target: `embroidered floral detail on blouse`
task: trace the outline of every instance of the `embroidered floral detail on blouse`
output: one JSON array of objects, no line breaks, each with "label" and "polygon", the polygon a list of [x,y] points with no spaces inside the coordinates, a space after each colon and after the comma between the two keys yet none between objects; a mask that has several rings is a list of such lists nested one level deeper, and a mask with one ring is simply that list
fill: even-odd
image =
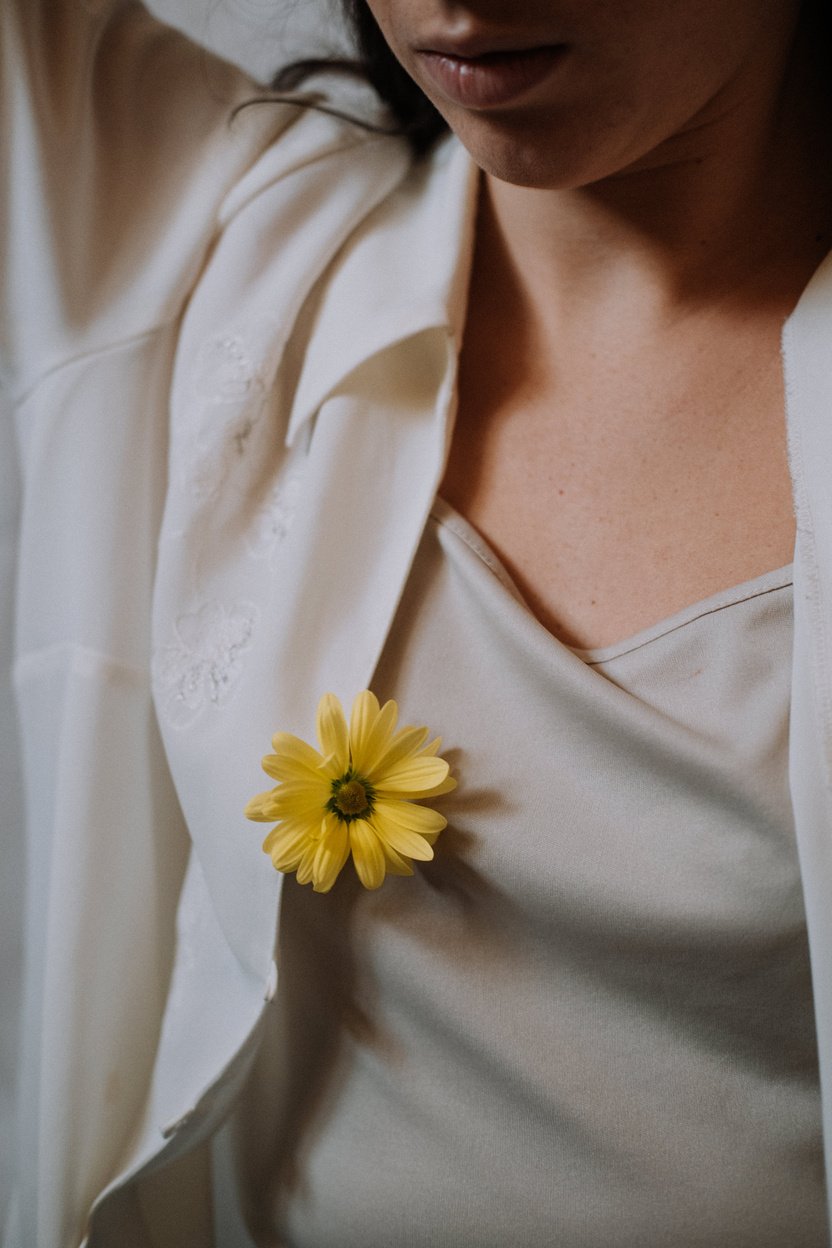
[{"label": "embroidered floral detail on blouse", "polygon": [[427,742],[429,729],[407,725],[396,730],[398,707],[392,699],[380,707],[376,695],[365,689],[354,700],[348,726],[340,701],[333,694],[325,694],[318,703],[316,728],[320,752],[294,735],[278,732],[272,739],[274,753],[265,756],[261,766],[279,784],[251,799],[244,810],[248,819],[277,823],[262,844],[278,872],[295,872],[299,884],[311,883],[315,892],[329,892],[350,855],[363,886],[378,889],[387,874],[413,875],[412,860],[432,860],[434,840],[448,822],[438,811],[415,803],[451,791],[457,783],[449,774],[449,764],[439,756],[440,738]]},{"label": "embroidered floral detail on blouse", "polygon": [[285,478],[276,483],[270,492],[265,505],[256,517],[248,542],[251,554],[256,558],[268,558],[288,534],[301,496],[302,473],[297,469],[287,473]]},{"label": "embroidered floral detail on blouse", "polygon": [[257,608],[251,603],[239,602],[228,608],[217,602],[210,602],[194,613],[181,615],[175,624],[175,641],[159,650],[154,664],[156,683],[162,706],[170,722],[178,727],[188,727],[208,704],[219,708],[227,699],[242,671],[242,656],[251,646],[257,620]]},{"label": "embroidered floral detail on blouse", "polygon": [[253,389],[261,389],[260,369],[247,350],[242,335],[229,333],[205,342],[198,355],[195,382],[195,390],[198,398],[215,404],[236,403],[247,398]]},{"label": "embroidered floral detail on blouse", "polygon": [[205,342],[197,355],[193,385],[199,419],[185,429],[179,452],[181,468],[187,486],[201,502],[217,497],[236,466],[247,458],[253,436],[268,407],[267,399],[279,353],[279,339],[273,326],[263,322],[246,337],[239,333],[229,332]]},{"label": "embroidered floral detail on blouse", "polygon": [[199,502],[211,501],[219,497],[227,485],[228,479],[234,468],[241,458],[246,444],[261,413],[246,413],[241,419],[227,424],[223,441],[216,445],[206,446],[198,442],[192,447],[191,457],[182,456],[183,471],[189,488]]}]

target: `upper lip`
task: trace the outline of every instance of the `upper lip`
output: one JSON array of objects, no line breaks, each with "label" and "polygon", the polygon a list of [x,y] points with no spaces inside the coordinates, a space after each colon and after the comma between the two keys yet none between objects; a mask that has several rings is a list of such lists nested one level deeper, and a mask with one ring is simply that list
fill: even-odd
[{"label": "upper lip", "polygon": [[543,40],[539,42],[520,44],[510,39],[484,35],[480,36],[473,35],[469,37],[455,39],[447,38],[439,38],[429,41],[417,48],[419,52],[431,53],[457,59],[469,60],[496,53],[520,53],[539,50],[550,47],[561,46],[552,40]]}]

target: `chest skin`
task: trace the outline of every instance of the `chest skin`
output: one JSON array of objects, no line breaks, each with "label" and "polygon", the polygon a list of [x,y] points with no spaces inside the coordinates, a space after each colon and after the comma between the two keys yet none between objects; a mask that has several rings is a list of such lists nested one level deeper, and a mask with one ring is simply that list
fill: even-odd
[{"label": "chest skin", "polygon": [[615,328],[571,342],[556,364],[522,324],[494,315],[478,302],[475,276],[461,365],[459,414],[442,493],[480,531],[504,561],[540,622],[560,640],[580,648],[611,645],[714,593],[791,562],[796,532],[787,459],[780,338],[783,316],[771,309],[752,316],[719,311],[692,316],[658,334],[640,335]]}]

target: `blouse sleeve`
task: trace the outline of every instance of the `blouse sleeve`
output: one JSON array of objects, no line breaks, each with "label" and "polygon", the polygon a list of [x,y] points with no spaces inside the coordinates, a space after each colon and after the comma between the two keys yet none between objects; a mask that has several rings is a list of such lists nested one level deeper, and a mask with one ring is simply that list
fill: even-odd
[{"label": "blouse sleeve", "polygon": [[5,0],[1,7],[0,89],[3,111],[0,210],[3,286],[2,368],[6,385],[14,394],[25,393],[42,375],[71,359],[138,336],[176,317],[210,245],[218,204],[296,111],[259,107],[234,111],[258,91],[237,68],[214,57],[127,0]]},{"label": "blouse sleeve", "polygon": [[[8,1245],[79,1243],[92,1199],[112,1177],[142,1114],[172,963],[177,899],[189,842],[155,723],[149,687],[150,621],[157,539],[165,494],[169,381],[179,319],[222,227],[224,205],[236,203],[276,149],[273,141],[299,112],[289,107],[234,108],[258,93],[246,77],[125,0],[0,0],[0,301],[0,462],[0,581],[15,589],[15,607],[0,614],[0,729],[6,778],[25,796],[18,802],[4,790],[0,1061],[0,1116],[6,1117],[17,1064],[18,1123],[4,1130],[0,1159],[0,1222],[8,1218]],[[20,930],[26,947],[25,976],[20,976]],[[19,1002],[24,1022],[19,1033],[12,1017]]]}]

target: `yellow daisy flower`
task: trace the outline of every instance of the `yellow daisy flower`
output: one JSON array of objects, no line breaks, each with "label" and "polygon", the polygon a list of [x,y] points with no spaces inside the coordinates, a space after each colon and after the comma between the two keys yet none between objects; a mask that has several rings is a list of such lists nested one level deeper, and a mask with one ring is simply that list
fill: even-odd
[{"label": "yellow daisy flower", "polygon": [[278,821],[262,845],[279,872],[296,872],[298,883],[312,883],[315,892],[329,892],[351,852],[358,876],[367,889],[379,888],[386,874],[413,875],[412,860],[429,861],[433,856],[432,842],[448,822],[439,812],[414,802],[449,792],[456,786],[446,761],[438,757],[440,738],[427,743],[428,728],[407,726],[396,729],[398,706],[392,699],[381,708],[375,695],[366,689],[355,698],[348,726],[340,701],[333,694],[324,694],[317,708],[316,727],[320,752],[296,736],[278,732],[272,739],[274,753],[265,756],[261,766],[279,784],[249,800],[245,812],[249,819],[266,822]]}]

